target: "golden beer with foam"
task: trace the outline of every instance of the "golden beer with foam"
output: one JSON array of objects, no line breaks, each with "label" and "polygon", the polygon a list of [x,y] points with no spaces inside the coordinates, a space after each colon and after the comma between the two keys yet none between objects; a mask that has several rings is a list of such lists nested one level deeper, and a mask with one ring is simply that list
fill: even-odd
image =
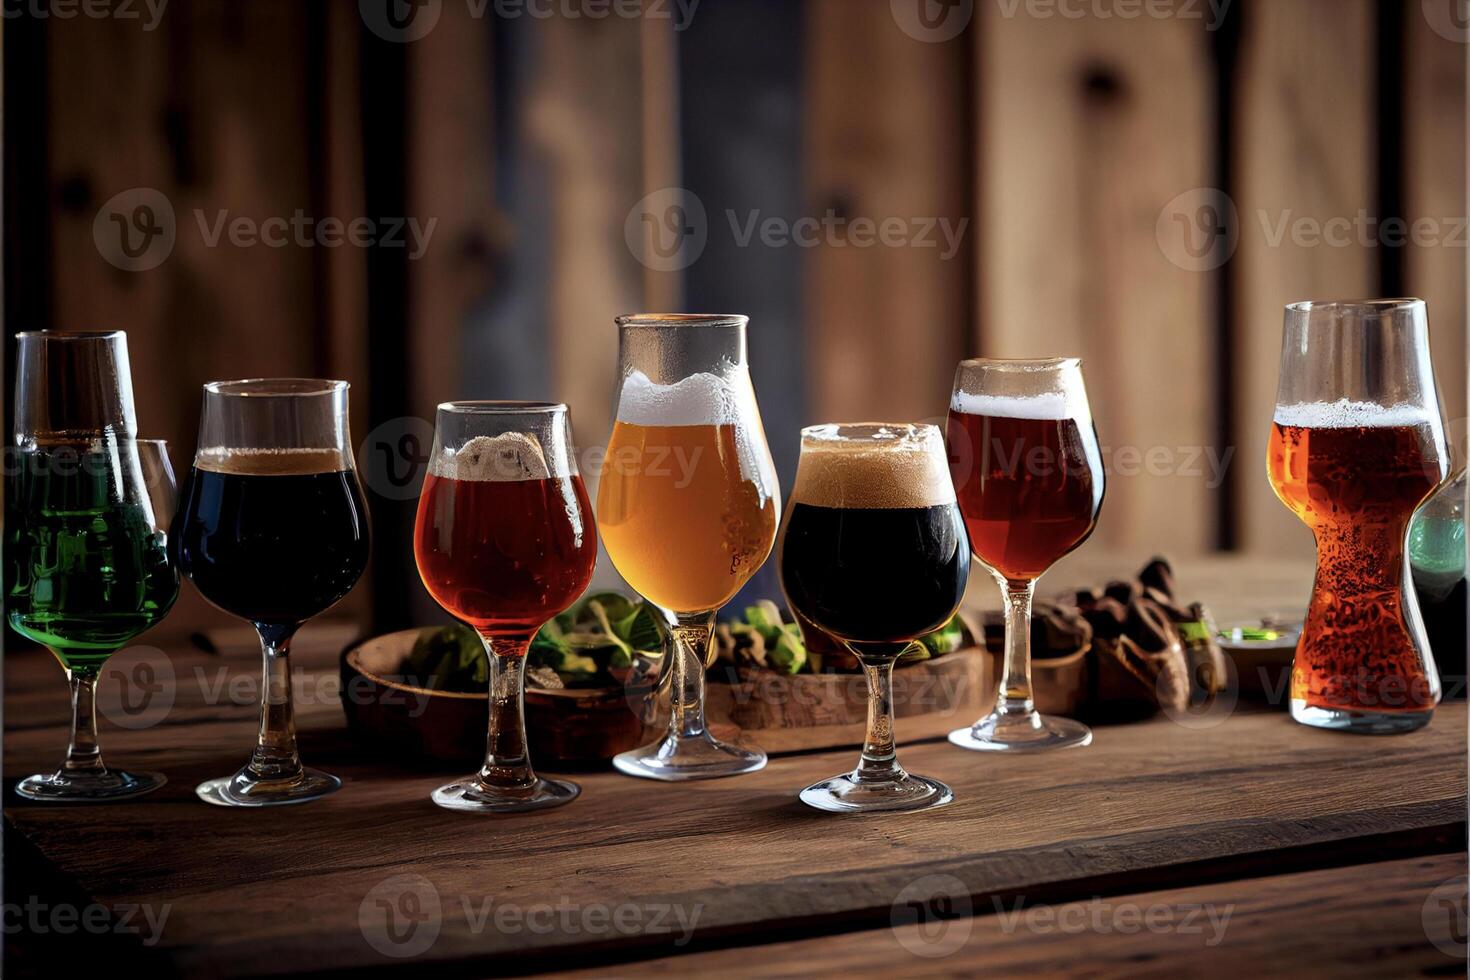
[{"label": "golden beer with foam", "polygon": [[760,431],[760,420],[748,379],[697,374],[670,385],[657,385],[636,370],[626,379],[599,486],[597,514],[602,539],[615,566],[633,589],[658,605],[675,612],[699,612],[716,609],[728,602],[761,565],[773,547],[779,516],[774,468],[763,439],[748,434]]}]

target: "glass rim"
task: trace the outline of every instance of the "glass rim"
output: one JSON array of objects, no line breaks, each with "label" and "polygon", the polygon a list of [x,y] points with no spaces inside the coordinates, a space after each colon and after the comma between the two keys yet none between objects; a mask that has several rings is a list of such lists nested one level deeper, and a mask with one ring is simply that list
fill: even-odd
[{"label": "glass rim", "polygon": [[617,315],[615,322],[619,328],[675,329],[744,327],[748,325],[749,317],[741,314],[650,313],[649,313]]},{"label": "glass rim", "polygon": [[555,414],[568,412],[568,407],[565,403],[540,401],[495,400],[456,400],[439,403],[437,411],[451,414],[478,415]]},{"label": "glass rim", "polygon": [[207,394],[231,397],[274,397],[328,395],[348,391],[351,383],[342,380],[292,377],[288,378],[255,378],[206,382],[202,387]]},{"label": "glass rim", "polygon": [[17,332],[13,337],[18,341],[39,338],[50,340],[78,341],[85,340],[108,340],[126,336],[126,332],[122,330],[86,330],[80,331],[50,330],[29,330]]},{"label": "glass rim", "polygon": [[1081,368],[1082,358],[1074,356],[1061,356],[1059,357],[1025,358],[1010,358],[980,357],[964,359],[959,362],[960,368],[981,368],[1019,373],[1027,373],[1076,367]]},{"label": "glass rim", "polygon": [[1329,313],[1349,313],[1383,315],[1402,310],[1409,310],[1425,307],[1425,301],[1417,297],[1393,297],[1391,298],[1339,300],[1306,300],[1288,303],[1285,308],[1288,313],[1298,314]]},{"label": "glass rim", "polygon": [[800,431],[802,443],[811,442],[815,444],[851,442],[878,445],[890,444],[896,446],[910,443],[915,440],[941,436],[936,424],[922,422],[836,422],[822,423],[803,427]]}]

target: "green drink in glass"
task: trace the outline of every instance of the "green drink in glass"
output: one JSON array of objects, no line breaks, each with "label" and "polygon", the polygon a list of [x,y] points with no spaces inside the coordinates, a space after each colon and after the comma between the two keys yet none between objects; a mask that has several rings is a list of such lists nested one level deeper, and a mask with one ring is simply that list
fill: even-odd
[{"label": "green drink in glass", "polygon": [[114,467],[124,454],[116,446],[20,452],[11,491],[12,514],[7,523],[6,556],[10,566],[7,606],[10,624],[18,633],[48,648],[68,671],[96,673],[112,653],[161,620],[174,602],[179,588],[178,574],[168,559],[165,535],[153,526],[154,518],[143,504],[119,499]]},{"label": "green drink in glass", "polygon": [[98,801],[139,795],[164,784],[163,775],[108,769],[102,761],[96,735],[95,683],[107,658],[165,617],[179,593],[179,578],[167,550],[166,529],[174,508],[174,481],[163,442],[136,439],[125,339],[123,333],[42,333],[19,334],[15,450],[9,458],[5,535],[5,588],[8,622],[21,635],[48,648],[66,671],[71,684],[73,708],[71,737],[65,762],[56,773],[30,776],[16,787],[20,796],[47,801]]}]

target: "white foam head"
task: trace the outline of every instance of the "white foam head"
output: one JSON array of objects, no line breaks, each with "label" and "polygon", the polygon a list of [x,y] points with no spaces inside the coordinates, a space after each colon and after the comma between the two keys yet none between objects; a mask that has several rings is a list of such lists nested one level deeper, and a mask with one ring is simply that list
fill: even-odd
[{"label": "white foam head", "polygon": [[742,403],[749,388],[748,375],[725,376],[707,372],[690,375],[673,384],[657,384],[640,371],[634,370],[625,377],[619,400],[617,420],[628,423],[649,426],[678,426],[734,424],[742,419]]},{"label": "white foam head", "polygon": [[1090,420],[1090,410],[1083,392],[1070,389],[1022,396],[973,393],[955,390],[951,402],[951,409],[962,414],[1033,420]]},{"label": "white foam head", "polygon": [[956,500],[942,438],[935,426],[873,423],[856,425],[824,425],[804,429],[795,485],[792,494],[792,502],[831,508],[864,509],[919,508],[952,504]]},{"label": "white foam head", "polygon": [[1273,420],[1279,425],[1309,428],[1349,428],[1430,426],[1438,429],[1438,414],[1420,404],[1404,403],[1388,406],[1375,403],[1354,401],[1345,398],[1332,402],[1312,402],[1277,406]]},{"label": "white foam head", "polygon": [[456,449],[442,449],[435,453],[429,464],[429,474],[447,479],[478,482],[509,482],[538,480],[568,476],[556,455],[549,461],[540,443],[531,435],[518,432],[508,432],[495,436],[475,436]]}]

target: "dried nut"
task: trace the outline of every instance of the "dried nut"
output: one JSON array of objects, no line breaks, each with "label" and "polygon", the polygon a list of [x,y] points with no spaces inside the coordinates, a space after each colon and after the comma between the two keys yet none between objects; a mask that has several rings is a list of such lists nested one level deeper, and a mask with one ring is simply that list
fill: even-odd
[{"label": "dried nut", "polygon": [[1167,560],[1161,557],[1154,557],[1140,572],[1138,578],[1141,584],[1146,588],[1156,589],[1172,599],[1176,596],[1174,576],[1172,569]]},{"label": "dried nut", "polygon": [[1127,613],[1126,606],[1109,596],[1100,599],[1089,609],[1082,610],[1082,615],[1090,625],[1095,636],[1110,639],[1118,637],[1123,634]]},{"label": "dried nut", "polygon": [[1192,615],[1190,611],[1177,605],[1172,597],[1155,587],[1149,586],[1144,589],[1143,597],[1149,600],[1161,608],[1173,622],[1178,623],[1193,621],[1196,617]]},{"label": "dried nut", "polygon": [[1129,607],[1126,625],[1126,635],[1132,638],[1144,652],[1157,653],[1168,648],[1176,642],[1177,635],[1163,609],[1147,598],[1141,598]]}]

